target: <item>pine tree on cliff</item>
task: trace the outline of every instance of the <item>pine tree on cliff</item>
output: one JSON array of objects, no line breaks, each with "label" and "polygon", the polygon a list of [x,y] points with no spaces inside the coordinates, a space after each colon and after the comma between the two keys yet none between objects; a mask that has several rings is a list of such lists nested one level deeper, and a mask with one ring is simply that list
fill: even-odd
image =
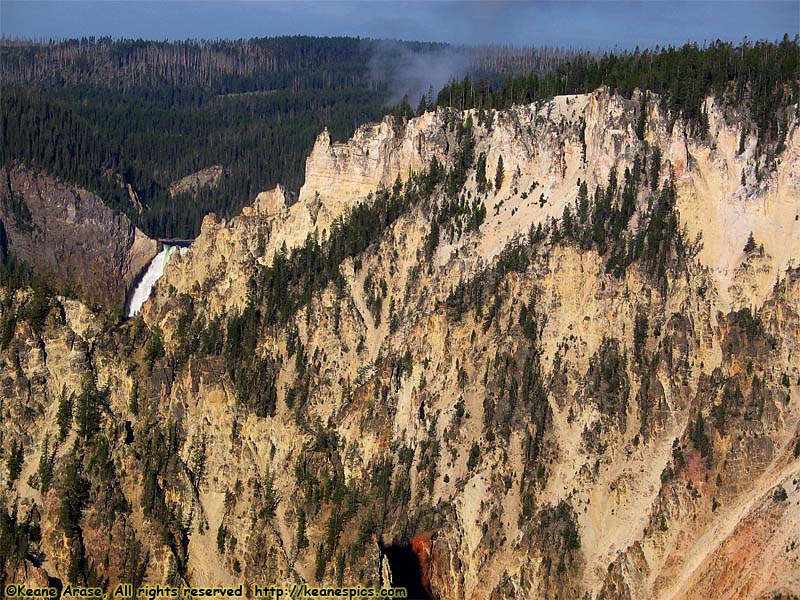
[{"label": "pine tree on cliff", "polygon": [[647,115],[647,108],[649,100],[649,95],[648,91],[645,91],[640,106],[640,111],[636,126],[636,133],[639,140],[644,140],[646,123]]},{"label": "pine tree on cliff", "polygon": [[19,444],[15,438],[12,442],[9,454],[6,463],[8,473],[7,486],[10,489],[21,473],[24,460],[24,453],[22,444]]},{"label": "pine tree on cliff", "polygon": [[661,159],[662,157],[660,148],[656,146],[653,151],[650,166],[650,183],[652,191],[657,191],[659,186],[659,181],[661,166]]},{"label": "pine tree on cliff", "polygon": [[756,248],[756,243],[752,232],[750,232],[747,242],[743,249],[744,253],[749,254],[753,252]]},{"label": "pine tree on cliff", "polygon": [[416,116],[421,116],[426,112],[428,104],[427,100],[425,95],[423,94],[420,98],[416,111]]},{"label": "pine tree on cliff", "polygon": [[501,154],[498,161],[495,178],[495,187],[497,191],[501,188],[504,178],[504,172],[503,159]]},{"label": "pine tree on cliff", "polygon": [[479,194],[485,193],[487,185],[486,172],[486,157],[485,153],[481,153],[478,159],[476,169],[476,176],[477,190]]},{"label": "pine tree on cliff", "polygon": [[46,434],[43,443],[38,467],[37,471],[40,485],[39,488],[42,494],[46,494],[53,480],[53,464],[54,454],[51,454],[49,442],[49,434]]},{"label": "pine tree on cliff", "polygon": [[100,422],[100,414],[98,404],[98,392],[93,374],[89,371],[84,375],[81,392],[78,398],[76,409],[76,418],[78,426],[78,434],[85,442],[99,430]]},{"label": "pine tree on cliff", "polygon": [[65,386],[64,385],[60,396],[56,418],[56,419],[59,430],[58,440],[62,441],[65,439],[72,425],[74,397],[72,393],[68,394]]}]

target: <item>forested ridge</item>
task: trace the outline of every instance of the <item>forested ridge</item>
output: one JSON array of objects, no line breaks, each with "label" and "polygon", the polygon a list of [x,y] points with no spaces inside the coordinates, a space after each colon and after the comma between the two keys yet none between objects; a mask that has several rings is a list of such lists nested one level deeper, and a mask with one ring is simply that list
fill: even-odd
[{"label": "forested ridge", "polygon": [[498,85],[485,78],[476,80],[469,77],[449,83],[438,95],[436,105],[464,109],[502,109],[546,99],[556,95],[588,93],[604,85],[628,98],[637,90],[658,94],[675,119],[679,115],[705,129],[709,125],[701,103],[708,94],[715,94],[731,106],[746,107],[762,138],[781,139],[786,135],[787,116],[781,109],[798,102],[800,95],[800,37],[790,39],[786,34],[780,43],[761,41],[754,43],[746,41],[737,45],[719,40],[705,47],[692,43],[679,47],[619,53],[609,53],[599,57],[578,55],[545,74],[532,73],[506,78]]},{"label": "forested ridge", "polygon": [[[409,52],[434,61],[446,53],[449,58],[459,56],[472,72],[497,76],[549,71],[573,56],[590,54],[555,47],[471,46],[452,46],[440,43],[380,40],[342,37],[279,36],[281,37],[232,40],[191,40],[172,42],[95,37],[38,43],[0,39],[0,63],[7,83],[45,82],[61,86],[82,83],[115,89],[137,89],[143,87],[199,87],[213,94],[240,93],[262,89],[320,89],[369,86],[380,90],[388,86],[386,69],[406,67]],[[364,64],[373,67],[365,72]]]},{"label": "forested ridge", "polygon": [[[305,36],[236,40],[159,42],[142,40],[115,40],[106,37],[77,39],[40,44],[5,40],[2,45],[2,66],[8,83],[24,83],[39,82],[62,86],[85,84],[116,90],[136,90],[166,87],[198,89],[208,96],[274,89],[332,89],[369,86],[385,90],[387,82],[371,78],[365,68],[371,53],[370,43],[354,38],[318,38]],[[414,44],[415,49],[432,51],[438,44]]]},{"label": "forested ridge", "polygon": [[[42,43],[0,41],[0,58],[5,86],[2,97],[0,163],[22,162],[98,193],[110,206],[125,213],[151,237],[194,238],[206,213],[233,216],[259,192],[281,183],[293,193],[302,185],[305,160],[319,132],[327,126],[334,141],[348,138],[360,124],[380,119],[385,113],[409,117],[415,112],[406,100],[393,107],[387,103],[398,95],[395,78],[411,66],[403,58],[406,54],[435,60],[445,52],[461,52],[471,76],[422,95],[416,113],[435,107],[498,109],[569,93],[583,93],[605,85],[629,97],[636,88],[659,94],[675,119],[680,114],[702,129],[708,123],[700,102],[709,93],[721,94],[730,105],[746,107],[761,139],[770,141],[768,153],[780,154],[787,127],[786,107],[798,100],[800,61],[799,40],[786,37],[779,43],[715,43],[703,48],[696,45],[595,56],[556,49],[452,48],[439,44],[335,38],[289,37],[228,41],[155,42],[98,38]],[[217,185],[171,195],[170,183],[215,164],[223,168]],[[138,198],[132,200],[128,185]]]},{"label": "forested ridge", "polygon": [[[359,124],[382,117],[388,83],[371,77],[368,68],[369,49],[356,39],[277,38],[253,41],[164,43],[87,39],[40,45],[5,42],[2,48],[3,74],[9,85],[2,99],[2,162],[19,161],[44,168],[55,175],[99,193],[111,207],[127,213],[148,235],[160,237],[194,237],[205,214],[212,211],[227,216],[234,214],[257,193],[280,182],[296,191],[302,183],[304,161],[318,132],[327,126],[335,139],[348,138]],[[217,188],[171,197],[169,183],[212,165],[224,166],[224,174]],[[130,184],[145,206],[141,214],[131,201],[125,184]]]},{"label": "forested ridge", "polygon": [[[251,94],[211,98],[195,107],[183,95],[174,105],[171,100],[82,86],[44,90],[15,88],[2,98],[3,123],[1,159],[4,164],[14,160],[41,167],[52,174],[98,193],[109,205],[128,214],[147,234],[157,237],[194,237],[205,214],[212,211],[227,217],[233,215],[257,193],[280,183],[296,191],[302,182],[304,162],[317,134],[326,126],[336,140],[350,136],[358,124],[380,118],[384,109],[379,96],[367,89],[278,91],[268,94]],[[217,189],[203,189],[196,195],[186,194],[172,198],[169,193],[170,182],[217,163],[226,169]],[[130,184],[146,207],[140,215],[130,200],[125,184]]]},{"label": "forested ridge", "polygon": [[[91,38],[42,43],[0,41],[0,62],[6,87],[2,99],[1,162],[22,161],[99,193],[110,206],[129,215],[145,232],[154,237],[193,238],[208,211],[232,217],[259,192],[280,183],[295,193],[302,184],[305,160],[318,133],[327,126],[334,141],[349,138],[359,124],[377,120],[389,112],[407,112],[387,105],[398,93],[395,81],[411,57],[427,56],[434,61],[445,52],[462,52],[475,70],[495,75],[549,69],[572,54],[559,49],[469,48],[453,50],[443,44],[297,36],[243,40],[164,42]],[[172,197],[168,187],[174,181],[215,164],[224,168],[219,185]],[[129,197],[128,183],[145,206],[141,213]]]}]

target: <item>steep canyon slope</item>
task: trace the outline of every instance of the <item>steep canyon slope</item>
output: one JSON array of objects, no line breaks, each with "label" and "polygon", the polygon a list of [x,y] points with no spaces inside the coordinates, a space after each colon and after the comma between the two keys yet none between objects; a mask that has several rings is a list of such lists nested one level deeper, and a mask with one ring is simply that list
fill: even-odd
[{"label": "steep canyon slope", "polygon": [[158,244],[143,233],[124,215],[114,212],[96,195],[84,189],[63,182],[45,173],[14,163],[10,168],[0,167],[0,252],[12,255],[48,279],[53,287],[61,289],[69,286],[89,302],[111,309],[121,309],[128,290],[156,253]]},{"label": "steep canyon slope", "polygon": [[11,552],[3,565],[5,582],[209,583],[310,581],[334,584],[401,584],[393,549],[409,549],[420,563],[421,585],[435,598],[737,598],[800,594],[800,263],[800,124],[793,106],[784,148],[777,155],[762,151],[745,115],[706,99],[707,132],[665,111],[654,94],[626,99],[603,89],[503,111],[435,111],[405,122],[391,118],[359,129],[349,143],[333,144],[323,132],[307,161],[305,185],[292,205],[281,188],[263,193],[230,222],[209,215],[188,252],[171,260],[140,317],[116,327],[74,300],[59,300],[39,332],[10,315],[32,301],[25,289],[3,299],[2,436],[9,477],[4,528]]}]

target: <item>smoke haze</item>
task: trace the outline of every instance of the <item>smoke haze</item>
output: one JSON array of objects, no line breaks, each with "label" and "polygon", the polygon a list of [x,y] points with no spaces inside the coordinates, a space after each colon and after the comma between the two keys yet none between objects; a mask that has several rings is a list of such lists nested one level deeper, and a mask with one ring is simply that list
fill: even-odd
[{"label": "smoke haze", "polygon": [[465,49],[445,46],[416,50],[406,44],[389,40],[372,42],[372,54],[369,64],[372,79],[387,81],[389,85],[390,93],[387,103],[396,104],[406,96],[413,107],[424,94],[428,94],[430,87],[437,93],[450,79],[463,77],[470,71],[470,60]]}]

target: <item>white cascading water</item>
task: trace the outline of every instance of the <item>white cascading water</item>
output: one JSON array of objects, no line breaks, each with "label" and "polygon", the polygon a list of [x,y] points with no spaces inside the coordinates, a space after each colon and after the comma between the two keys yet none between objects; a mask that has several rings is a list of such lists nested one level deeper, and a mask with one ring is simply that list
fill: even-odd
[{"label": "white cascading water", "polygon": [[[128,312],[128,317],[135,316],[140,311],[143,304],[149,297],[153,287],[158,279],[163,275],[164,269],[170,258],[177,246],[165,244],[161,252],[156,255],[148,266],[146,271],[137,285],[134,290],[130,300]],[[187,248],[180,248],[180,253],[183,254]]]}]

